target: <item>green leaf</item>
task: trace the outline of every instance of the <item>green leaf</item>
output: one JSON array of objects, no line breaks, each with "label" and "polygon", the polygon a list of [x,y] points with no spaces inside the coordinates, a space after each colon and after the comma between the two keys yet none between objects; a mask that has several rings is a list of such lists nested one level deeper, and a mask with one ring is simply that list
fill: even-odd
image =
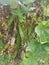
[{"label": "green leaf", "polygon": [[38,65],[38,63],[35,58],[31,52],[28,52],[27,55],[29,57],[24,57],[23,61],[18,65]]},{"label": "green leaf", "polygon": [[49,43],[45,43],[47,44],[43,44],[43,46],[48,53],[49,51]]},{"label": "green leaf", "polygon": [[21,38],[19,32],[16,39],[16,44],[18,50],[20,43],[21,45]]},{"label": "green leaf", "polygon": [[19,50],[19,46],[21,45],[21,38],[19,32],[16,39],[16,50],[13,56],[14,59],[16,57]]},{"label": "green leaf", "polygon": [[49,28],[49,21],[47,21],[45,25],[46,28]]},{"label": "green leaf", "polygon": [[8,23],[8,27],[10,27],[14,20],[15,15],[12,15],[9,20]]},{"label": "green leaf", "polygon": [[35,1],[36,0],[26,0],[26,4],[28,4]]},{"label": "green leaf", "polygon": [[19,22],[22,23],[24,18],[23,15],[24,14],[20,11],[17,11],[18,19],[19,17]]},{"label": "green leaf", "polygon": [[0,38],[4,37],[3,36],[3,35],[0,31]]},{"label": "green leaf", "polygon": [[8,55],[0,55],[0,64],[3,65],[1,64],[6,64],[10,62],[11,57]]},{"label": "green leaf", "polygon": [[13,15],[18,16],[18,14],[16,8],[14,11],[14,8],[11,12]]},{"label": "green leaf", "polygon": [[24,36],[24,33],[23,33],[21,25],[19,23],[19,31],[21,38],[22,40]]},{"label": "green leaf", "polygon": [[0,63],[1,65],[4,64],[3,59],[4,61],[4,56],[0,55]]},{"label": "green leaf", "polygon": [[45,49],[42,44],[40,44],[37,40],[33,39],[32,41],[28,43],[28,49],[26,49],[30,52],[32,52],[32,54],[36,57],[37,61],[39,58],[39,61],[42,60],[44,61],[46,59],[47,55],[46,53],[47,53]]},{"label": "green leaf", "polygon": [[[42,47],[42,43],[41,45],[37,40],[33,39],[32,41],[28,42],[28,48],[26,49],[25,58],[24,56],[23,61],[18,65],[33,65],[31,64],[35,65],[39,65],[38,62],[39,61],[40,63],[40,61],[43,62],[46,60],[44,59],[48,59],[46,52],[43,46]],[[41,60],[42,60],[43,61],[41,61]]]},{"label": "green leaf", "polygon": [[2,49],[3,45],[2,40],[0,40],[0,49]]},{"label": "green leaf", "polygon": [[10,62],[11,57],[10,56],[6,54],[3,59],[4,59],[3,62],[6,63]]},{"label": "green leaf", "polygon": [[41,22],[37,27],[36,25],[35,31],[36,33],[39,38],[39,39],[42,44],[48,42],[49,42],[49,29],[45,28],[45,24],[44,26]]},{"label": "green leaf", "polygon": [[23,14],[27,14],[29,12],[29,8],[23,5],[22,7],[21,5],[21,10]]}]

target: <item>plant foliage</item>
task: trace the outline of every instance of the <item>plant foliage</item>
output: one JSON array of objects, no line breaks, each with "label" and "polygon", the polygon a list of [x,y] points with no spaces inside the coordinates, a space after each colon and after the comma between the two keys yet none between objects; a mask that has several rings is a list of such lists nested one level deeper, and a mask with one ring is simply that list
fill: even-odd
[{"label": "plant foliage", "polygon": [[[25,4],[20,1],[14,0],[16,1],[11,0],[7,1],[9,2],[10,6],[14,7],[12,8],[10,13],[11,15],[7,22],[7,24],[5,21],[7,28],[6,30],[6,27],[3,27],[3,32],[1,29],[0,37],[1,41],[0,39],[0,50],[1,48],[0,52],[1,50],[0,55],[0,64],[5,62],[6,65],[8,63],[12,60],[10,59],[14,59],[21,58],[21,62],[17,63],[20,65],[42,65],[42,62],[44,65],[45,61],[47,63],[49,63],[49,19],[46,18],[49,16],[49,15],[47,15],[45,14],[49,12],[49,6],[48,8],[44,7],[46,6],[44,0],[41,0],[41,3],[38,2],[38,0],[37,1],[37,3],[35,0],[25,0],[25,3],[27,4]],[[28,4],[30,6],[30,5],[31,1],[33,5],[34,3],[34,6],[29,7],[28,8]],[[24,56],[21,55],[23,55],[22,51],[23,53],[24,51]],[[40,4],[40,6],[36,6],[38,5]],[[15,3],[16,5],[13,4]]]}]

